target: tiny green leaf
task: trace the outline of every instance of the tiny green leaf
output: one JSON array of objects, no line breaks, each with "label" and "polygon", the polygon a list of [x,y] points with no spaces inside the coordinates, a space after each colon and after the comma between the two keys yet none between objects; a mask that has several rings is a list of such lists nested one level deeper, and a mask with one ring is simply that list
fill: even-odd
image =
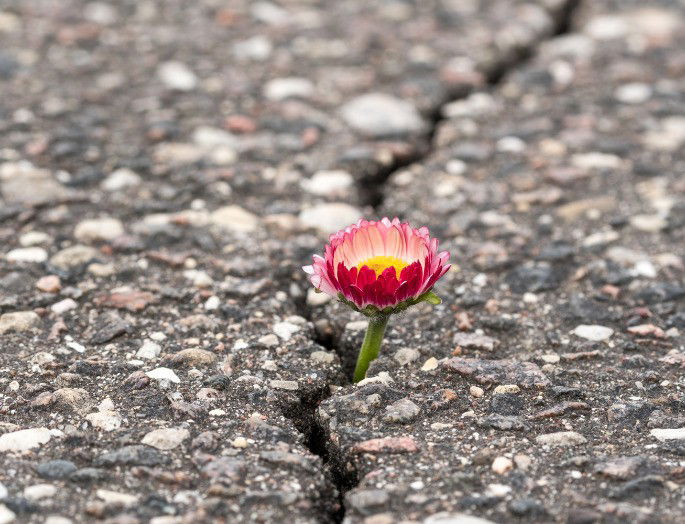
[{"label": "tiny green leaf", "polygon": [[429,303],[435,305],[441,304],[442,302],[441,298],[431,291],[430,291],[425,294],[424,300]]}]

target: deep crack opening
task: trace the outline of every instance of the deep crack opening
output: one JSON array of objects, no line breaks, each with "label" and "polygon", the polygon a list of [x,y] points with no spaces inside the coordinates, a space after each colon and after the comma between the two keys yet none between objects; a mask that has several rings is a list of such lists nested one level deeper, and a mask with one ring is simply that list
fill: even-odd
[{"label": "deep crack opening", "polygon": [[321,458],[323,465],[323,472],[326,479],[331,485],[335,499],[328,504],[323,503],[320,509],[325,516],[326,522],[338,524],[343,521],[345,513],[344,497],[347,492],[358,484],[357,471],[351,471],[346,468],[342,457],[330,448],[330,440],[324,427],[316,416],[317,410],[320,404],[332,395],[330,387],[325,387],[317,390],[310,394],[300,398],[299,404],[289,404],[282,408],[283,415],[291,421],[299,432],[303,435],[305,447],[313,454]]},{"label": "deep crack opening", "polygon": [[[337,492],[337,500],[328,514],[330,522],[339,523],[343,521],[346,509],[344,502],[345,494],[356,487],[359,482],[357,471],[350,468],[343,454],[335,448],[325,428],[316,416],[320,403],[332,395],[329,387],[314,396],[302,399],[299,408],[283,411],[304,436],[307,448],[322,459],[326,476]],[[435,138],[441,122],[445,119],[443,109],[447,104],[467,97],[476,90],[472,88],[450,93],[425,117],[429,124],[429,130],[419,143],[412,154],[396,157],[392,163],[386,166],[377,166],[358,181],[361,205],[370,207],[377,213],[383,204],[385,185],[388,179],[397,171],[429,157],[435,150]],[[535,55],[536,51],[543,42],[570,32],[573,14],[580,6],[582,0],[567,0],[554,15],[554,25],[550,34],[530,44],[514,50],[510,55],[497,62],[486,72],[486,90],[493,91],[507,75],[518,68]],[[340,346],[340,340],[331,327],[329,332],[315,328],[315,341],[328,350],[336,353],[344,365],[346,357]],[[305,319],[313,320],[312,311],[304,298],[297,304]]]}]

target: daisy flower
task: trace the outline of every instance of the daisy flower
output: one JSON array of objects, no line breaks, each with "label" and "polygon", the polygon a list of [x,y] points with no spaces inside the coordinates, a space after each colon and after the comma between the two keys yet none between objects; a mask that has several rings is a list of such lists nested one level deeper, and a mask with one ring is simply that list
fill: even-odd
[{"label": "daisy flower", "polygon": [[447,251],[438,252],[438,240],[430,237],[428,228],[423,227],[416,229],[398,219],[383,218],[379,221],[369,221],[364,219],[330,236],[324,256],[314,255],[312,265],[303,267],[315,289],[328,294],[369,317],[369,325],[360,353],[354,378],[356,382],[364,378],[369,363],[377,357],[389,316],[417,303],[426,301],[437,305],[441,301],[432,291],[433,286],[450,268],[448,261],[450,256]]}]

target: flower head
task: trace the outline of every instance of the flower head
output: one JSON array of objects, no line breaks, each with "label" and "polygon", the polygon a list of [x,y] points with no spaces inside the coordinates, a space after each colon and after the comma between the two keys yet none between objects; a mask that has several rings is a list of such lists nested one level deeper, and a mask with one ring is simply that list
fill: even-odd
[{"label": "flower head", "polygon": [[448,251],[438,252],[438,240],[430,237],[427,227],[415,229],[408,224],[400,222],[398,218],[391,220],[384,218],[379,221],[368,221],[364,219],[330,236],[324,257],[314,255],[312,265],[303,268],[310,276],[310,280],[316,289],[338,298],[355,309],[370,316],[393,313],[424,300],[436,303],[440,300],[430,291],[434,285],[450,268]]}]

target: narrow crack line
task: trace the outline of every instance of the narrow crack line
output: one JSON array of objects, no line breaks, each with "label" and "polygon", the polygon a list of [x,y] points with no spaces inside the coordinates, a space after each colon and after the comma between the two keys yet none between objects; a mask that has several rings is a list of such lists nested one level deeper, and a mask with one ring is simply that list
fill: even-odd
[{"label": "narrow crack line", "polygon": [[[361,204],[373,208],[374,213],[378,213],[383,203],[385,186],[390,177],[396,172],[408,166],[425,160],[436,150],[435,137],[441,122],[446,119],[443,114],[444,107],[453,102],[466,98],[478,89],[475,88],[461,89],[458,94],[447,94],[426,116],[429,125],[429,129],[423,139],[418,142],[415,153],[406,156],[397,158],[388,166],[379,166],[373,175],[364,177],[358,182]],[[508,56],[504,56],[493,64],[488,70],[484,71],[487,91],[492,91],[499,85],[505,76],[525,63],[532,57],[543,42],[569,32],[573,15],[581,5],[581,0],[567,0],[557,11],[549,14],[553,19],[553,25],[549,34],[543,35],[528,45],[513,49]]]},{"label": "narrow crack line", "polygon": [[[337,499],[329,504],[326,514],[329,521],[337,524],[343,521],[345,516],[344,495],[359,484],[358,474],[355,469],[350,470],[344,455],[334,444],[326,428],[316,416],[320,403],[331,397],[330,385],[309,396],[300,398],[300,404],[283,410],[284,416],[290,419],[304,437],[306,446],[310,452],[322,459],[325,476],[335,489]],[[469,89],[452,96],[446,96],[444,100],[436,106],[427,118],[430,125],[428,132],[413,154],[395,160],[392,164],[378,168],[368,176],[362,178],[358,183],[362,204],[371,207],[377,212],[383,204],[384,187],[388,179],[397,171],[414,163],[426,160],[436,149],[435,136],[444,117],[443,110],[447,104],[468,97],[475,89]],[[487,90],[491,92],[497,88],[505,76],[519,68],[532,57],[543,42],[569,32],[573,15],[581,4],[581,0],[567,0],[556,12],[551,14],[554,19],[554,26],[548,35],[542,36],[530,44],[515,50],[508,56],[504,57],[486,72]],[[330,351],[334,351],[343,363],[344,359],[338,338],[333,334],[320,333],[315,329],[314,341]],[[297,307],[308,321],[313,321],[312,311],[304,297],[297,300]]]}]

